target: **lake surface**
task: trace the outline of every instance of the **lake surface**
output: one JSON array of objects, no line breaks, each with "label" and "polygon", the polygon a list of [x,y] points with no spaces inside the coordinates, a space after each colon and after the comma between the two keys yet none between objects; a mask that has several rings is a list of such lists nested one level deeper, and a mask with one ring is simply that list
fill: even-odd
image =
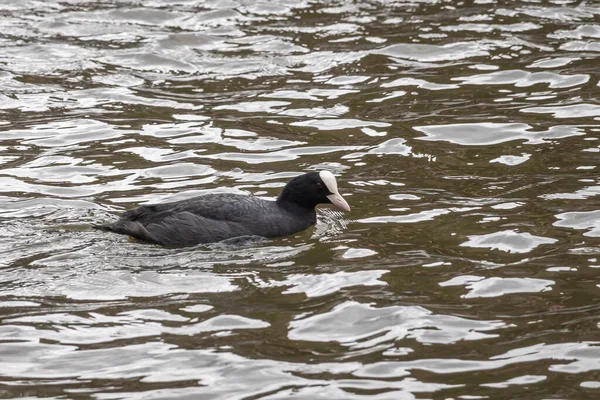
[{"label": "lake surface", "polygon": [[[67,399],[593,399],[600,397],[600,57],[600,4],[594,1],[276,1],[2,1],[0,8],[0,398]],[[132,242],[125,237],[91,230],[90,225],[114,219],[119,212],[140,204],[176,200],[218,191],[274,198],[291,176],[323,168],[333,172],[353,211],[344,215],[321,208],[317,226],[288,238],[170,250]]]}]

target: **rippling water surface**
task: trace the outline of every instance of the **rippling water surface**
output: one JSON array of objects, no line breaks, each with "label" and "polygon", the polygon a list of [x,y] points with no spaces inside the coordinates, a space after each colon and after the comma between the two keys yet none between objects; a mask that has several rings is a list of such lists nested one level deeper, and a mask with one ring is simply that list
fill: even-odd
[{"label": "rippling water surface", "polygon": [[[118,1],[19,1],[0,3],[0,397],[122,399],[579,399],[600,397],[600,124],[599,79],[600,5],[594,1],[335,1],[275,0],[270,2],[170,0]],[[322,210],[317,227],[288,238],[172,250],[129,242],[126,237],[93,231],[89,227],[135,205],[224,191],[274,197],[289,179],[302,171],[331,169],[354,210],[345,216]]]}]

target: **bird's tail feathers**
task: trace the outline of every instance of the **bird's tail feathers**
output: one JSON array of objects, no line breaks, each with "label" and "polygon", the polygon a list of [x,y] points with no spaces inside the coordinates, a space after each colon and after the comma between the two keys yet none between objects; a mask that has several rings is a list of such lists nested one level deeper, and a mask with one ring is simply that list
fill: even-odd
[{"label": "bird's tail feathers", "polygon": [[140,223],[136,221],[120,220],[114,223],[105,225],[93,225],[92,227],[95,229],[128,235],[141,240],[152,243],[156,243],[157,242],[152,236],[150,232]]}]

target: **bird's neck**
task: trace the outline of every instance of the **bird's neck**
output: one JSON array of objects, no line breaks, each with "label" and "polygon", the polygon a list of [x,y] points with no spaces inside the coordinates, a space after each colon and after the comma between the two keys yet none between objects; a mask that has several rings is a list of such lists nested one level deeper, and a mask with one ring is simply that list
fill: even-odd
[{"label": "bird's neck", "polygon": [[285,190],[278,198],[276,202],[279,207],[289,211],[304,213],[314,213],[316,205],[308,202],[299,202],[297,198],[290,193],[286,193]]}]

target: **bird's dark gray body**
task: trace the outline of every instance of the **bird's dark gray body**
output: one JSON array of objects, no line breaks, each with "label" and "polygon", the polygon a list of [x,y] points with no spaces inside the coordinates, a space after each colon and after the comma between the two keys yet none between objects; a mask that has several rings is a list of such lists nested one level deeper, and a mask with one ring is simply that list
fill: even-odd
[{"label": "bird's dark gray body", "polygon": [[117,222],[103,226],[102,229],[118,233],[126,234],[145,241],[169,247],[174,246],[187,246],[202,243],[210,243],[241,236],[283,237],[304,230],[316,223],[316,213],[314,209],[306,210],[295,207],[286,209],[277,202],[244,195],[220,194],[211,194],[182,201],[144,206],[125,212]]},{"label": "bird's dark gray body", "polygon": [[333,204],[348,212],[351,208],[338,192],[335,177],[329,171],[309,173],[295,177],[285,186],[276,202],[251,196],[232,194],[210,194],[176,202],[142,206],[126,212],[116,222],[94,227],[101,230],[129,235],[137,239],[169,247],[191,246],[196,244],[216,242],[242,236],[260,236],[270,238],[286,236],[306,229],[316,223],[316,205],[326,203]]}]

